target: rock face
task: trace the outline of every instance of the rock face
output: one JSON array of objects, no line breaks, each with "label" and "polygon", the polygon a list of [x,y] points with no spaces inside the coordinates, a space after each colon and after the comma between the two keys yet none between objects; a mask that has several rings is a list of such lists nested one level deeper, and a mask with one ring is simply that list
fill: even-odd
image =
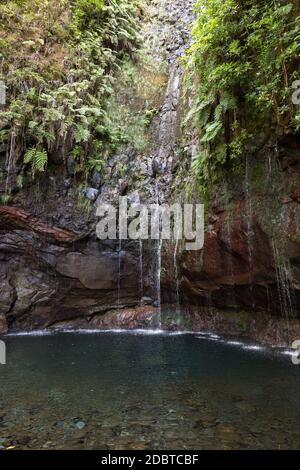
[{"label": "rock face", "polygon": [[75,241],[77,237],[76,234],[70,231],[57,228],[53,228],[45,223],[41,220],[29,213],[21,209],[14,207],[4,206],[0,206],[0,215],[2,223],[2,227],[9,226],[7,227],[13,226],[16,228],[24,229],[28,231],[32,231],[42,235],[47,235],[53,238],[54,240],[62,242],[70,242]]},{"label": "rock face", "polygon": [[[66,238],[66,232],[50,226],[35,218],[35,226],[25,224],[24,219],[31,221],[32,217],[24,211],[14,211],[13,221],[7,222],[7,212],[3,209],[0,213],[1,226],[0,231],[0,249],[1,265],[0,282],[1,288],[0,309],[2,333],[6,328],[6,320],[11,329],[32,329],[49,327],[57,322],[84,317],[90,320],[94,315],[113,308],[130,306],[139,304],[141,295],[137,278],[139,267],[139,260],[129,245],[128,251],[115,251],[90,237],[75,241],[77,236],[68,231],[68,241],[61,241],[62,232]],[[20,225],[16,214],[20,214],[23,229],[16,228]],[[39,231],[42,225],[43,231]]]},{"label": "rock face", "polygon": [[[162,283],[165,302],[176,302],[175,292],[179,290],[181,304],[195,306],[199,314],[193,315],[193,329],[209,329],[230,334],[245,334],[263,340],[258,331],[264,332],[269,342],[291,345],[293,339],[297,339],[300,333],[300,241],[299,237],[300,215],[299,201],[296,188],[300,188],[300,167],[299,138],[290,138],[279,143],[278,149],[270,148],[266,145],[255,155],[247,169],[246,181],[236,181],[233,176],[224,176],[224,181],[217,189],[212,187],[210,204],[206,207],[207,221],[204,246],[200,252],[183,251],[181,243],[177,248],[177,261],[174,267],[174,244],[166,244],[163,258],[164,269]],[[240,331],[238,323],[244,325]]]},{"label": "rock face", "polygon": [[[200,253],[191,251],[181,253],[178,263],[181,272],[180,285],[185,302],[195,304],[206,305],[210,303],[218,308],[246,308],[268,312],[275,315],[287,315],[292,318],[299,316],[300,294],[300,272],[299,268],[300,242],[294,235],[293,231],[286,230],[285,237],[281,242],[284,246],[283,258],[281,260],[275,247],[274,242],[264,230],[257,217],[253,215],[251,222],[251,234],[249,234],[249,227],[247,217],[247,204],[243,201],[237,201],[230,215],[226,209],[215,215],[210,228],[206,233],[204,247]],[[174,247],[170,244],[166,250],[164,263],[166,263],[164,282],[167,292],[167,287],[175,291],[173,262],[172,255]],[[288,220],[295,220],[295,210],[299,218],[299,208],[294,204],[290,204],[286,214]],[[228,233],[228,221],[230,217],[230,233]]]},{"label": "rock face", "polygon": [[[101,242],[96,239],[94,202],[115,202],[120,195],[126,195],[132,203],[152,203],[174,201],[191,159],[197,152],[197,138],[188,130],[182,149],[180,125],[182,110],[182,69],[177,60],[189,43],[188,24],[192,19],[193,0],[156,0],[149,3],[148,21],[144,32],[147,54],[155,62],[153,71],[140,64],[143,100],[158,109],[149,130],[149,147],[142,153],[129,145],[108,159],[104,174],[94,174],[82,195],[92,208],[90,212],[80,210],[72,171],[67,167],[67,174],[58,172],[39,181],[44,190],[38,199],[30,186],[15,195],[12,206],[0,206],[0,334],[7,331],[43,328],[148,328],[156,325],[158,296],[160,290],[163,304],[172,304],[163,317],[163,326],[171,330],[179,328],[215,330],[223,334],[247,335],[274,344],[290,344],[292,338],[300,337],[300,210],[300,140],[290,137],[279,143],[276,149],[270,147],[266,139],[255,156],[245,156],[246,166],[242,175],[226,174],[217,187],[212,186],[206,211],[207,219],[204,248],[200,251],[182,251],[182,244],[163,243],[161,251],[151,243],[109,241]],[[129,103],[139,101],[137,97],[129,96]],[[161,278],[157,276],[159,265]]]},{"label": "rock face", "polygon": [[[46,176],[38,182],[44,190],[36,197],[34,188],[28,186],[15,195],[12,207],[0,207],[0,249],[1,265],[0,280],[2,291],[0,302],[0,314],[5,316],[10,329],[27,329],[44,328],[60,324],[92,326],[96,318],[98,327],[108,325],[139,325],[148,323],[142,319],[154,313],[140,309],[143,296],[153,298],[152,261],[146,246],[144,255],[138,243],[122,243],[121,247],[118,242],[99,243],[95,237],[95,208],[88,214],[78,209],[76,186],[73,181],[74,175],[74,165],[68,165],[66,170]],[[156,197],[156,185],[155,176],[167,167],[171,171],[177,132],[177,114],[181,91],[180,86],[182,71],[176,60],[183,53],[188,33],[188,23],[192,18],[193,1],[158,0],[147,5],[147,19],[143,33],[148,54],[153,57],[153,64],[139,64],[142,71],[141,83],[146,80],[145,90],[141,92],[143,104],[157,109],[155,121],[151,129],[151,147],[140,159],[130,145],[117,155],[112,155],[106,165],[106,173],[99,178],[96,174],[81,194],[92,206],[97,196],[99,201],[116,201],[119,195],[128,195],[129,200],[137,202]],[[119,310],[133,306],[140,306],[136,314],[127,316]],[[147,180],[140,180],[140,172],[143,165]],[[153,166],[156,153],[159,160],[156,170]],[[106,319],[102,321],[103,314],[113,311]],[[165,145],[169,153],[165,159]],[[124,174],[125,166],[129,171]]]},{"label": "rock face", "polygon": [[1,314],[0,317],[0,334],[6,334],[8,331],[8,327],[5,315],[3,314]]}]

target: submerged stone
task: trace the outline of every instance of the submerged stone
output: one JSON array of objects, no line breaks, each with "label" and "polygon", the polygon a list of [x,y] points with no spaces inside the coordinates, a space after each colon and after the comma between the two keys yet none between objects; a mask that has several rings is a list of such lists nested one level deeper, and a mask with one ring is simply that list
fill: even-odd
[{"label": "submerged stone", "polygon": [[81,430],[85,428],[86,424],[84,421],[79,421],[74,425],[78,428],[77,429]]}]

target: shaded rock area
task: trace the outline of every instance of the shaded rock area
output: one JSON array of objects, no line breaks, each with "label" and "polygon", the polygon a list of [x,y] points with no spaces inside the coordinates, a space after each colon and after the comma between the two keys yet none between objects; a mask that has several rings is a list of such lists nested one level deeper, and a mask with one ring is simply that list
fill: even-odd
[{"label": "shaded rock area", "polygon": [[[28,329],[45,328],[63,320],[71,320],[81,317],[90,320],[95,315],[113,308],[140,305],[141,295],[136,278],[140,268],[134,244],[128,246],[126,251],[117,251],[113,242],[107,246],[90,237],[72,242],[59,242],[56,235],[63,232],[59,229],[50,227],[35,218],[35,225],[44,227],[42,234],[30,224],[22,230],[13,228],[1,222],[6,219],[6,211],[0,213],[0,258],[1,262],[0,277],[1,292],[0,305],[1,332],[5,332],[8,324],[11,329]],[[21,210],[21,219],[23,225],[25,212]],[[145,277],[144,289],[147,293],[147,278]],[[25,220],[33,220],[27,212]]]},{"label": "shaded rock area", "polygon": [[[297,189],[300,185],[300,170],[299,137],[291,137],[279,142],[277,149],[265,144],[257,154],[252,156],[251,161],[246,160],[245,180],[224,172],[224,180],[216,187],[212,185],[210,192],[210,202],[206,209],[206,226],[204,246],[200,252],[184,251],[183,242],[176,247],[174,243],[165,244],[163,258],[162,290],[165,302],[176,302],[176,289],[180,294],[180,304],[185,305],[195,305],[198,310],[198,319],[192,328],[200,328],[231,334],[244,335],[271,343],[289,344],[299,337],[300,331],[299,319],[300,315],[300,242],[299,238],[300,212]],[[239,328],[240,319],[246,313],[253,320],[246,323],[244,333]],[[174,265],[174,253],[176,249],[176,262]],[[209,318],[205,312],[210,312]]]},{"label": "shaded rock area", "polygon": [[56,330],[79,329],[94,329],[98,330],[125,329],[131,330],[134,329],[146,329],[154,327],[156,319],[158,313],[158,309],[152,306],[139,306],[139,307],[116,309],[107,311],[106,313],[94,315],[91,319],[81,317],[75,320],[58,322],[52,328]]},{"label": "shaded rock area", "polygon": [[6,318],[4,314],[1,314],[0,317],[0,334],[6,334],[8,331],[8,326]]},{"label": "shaded rock area", "polygon": [[238,310],[222,309],[189,305],[188,310],[185,314],[189,317],[193,331],[206,331],[221,335],[226,337],[241,338],[245,341],[249,340],[274,347],[291,347],[293,341],[299,337],[300,325],[300,319],[292,318],[288,321],[284,318],[275,317],[267,313],[248,310]]},{"label": "shaded rock area", "polygon": [[[211,304],[217,308],[248,308],[254,310],[259,310],[272,314],[282,316],[287,314],[290,318],[299,316],[300,290],[300,267],[299,263],[300,245],[299,240],[295,239],[292,232],[286,231],[286,237],[284,241],[285,250],[284,254],[289,259],[289,263],[279,265],[285,261],[278,259],[272,241],[262,227],[258,219],[254,215],[251,222],[251,239],[249,239],[246,205],[245,201],[237,201],[230,216],[230,234],[228,234],[228,211],[224,210],[214,215],[210,229],[206,232],[204,246],[202,252],[182,251],[178,262],[181,274],[180,281],[180,288],[185,303],[201,303],[205,305]],[[167,287],[174,291],[176,281],[172,258],[174,247],[170,244],[166,248],[164,262],[165,266],[163,282],[165,286],[166,296],[168,291]],[[299,209],[291,204],[286,214],[288,220],[295,218],[295,208],[299,216]],[[280,278],[280,271],[287,277]]]}]

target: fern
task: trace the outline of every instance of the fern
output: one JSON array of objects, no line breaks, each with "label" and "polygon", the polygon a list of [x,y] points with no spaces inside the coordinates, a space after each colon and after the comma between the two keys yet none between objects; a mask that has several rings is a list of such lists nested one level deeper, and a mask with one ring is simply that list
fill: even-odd
[{"label": "fern", "polygon": [[91,134],[88,128],[78,125],[75,133],[75,137],[76,143],[88,142],[89,139]]},{"label": "fern", "polygon": [[196,0],[195,5],[196,20],[192,29],[193,42],[186,52],[184,61],[189,71],[187,80],[189,84],[194,83],[194,106],[187,116],[186,122],[193,118],[198,127],[202,150],[208,155],[206,159],[199,157],[192,164],[192,172],[208,184],[216,174],[221,177],[226,162],[226,170],[235,169],[242,161],[247,149],[253,146],[258,132],[270,135],[275,143],[279,136],[300,132],[300,119],[297,107],[291,104],[291,84],[299,76],[299,52],[300,48],[299,23],[299,0],[278,1],[244,0]]},{"label": "fern", "polygon": [[214,121],[216,122],[211,123],[206,127],[206,131],[204,136],[202,137],[201,142],[203,143],[207,143],[213,141],[218,137],[220,133],[223,129],[223,125],[222,122],[218,121]]},{"label": "fern", "polygon": [[230,110],[235,110],[237,107],[237,100],[235,97],[231,96],[227,93],[221,98],[219,105],[216,107],[214,115],[216,121],[220,121],[226,112]]},{"label": "fern", "polygon": [[1,203],[5,205],[6,204],[10,201],[11,197],[11,195],[6,193],[2,195],[1,195],[0,199]]},{"label": "fern", "polygon": [[17,177],[17,185],[19,189],[22,189],[24,184],[24,178],[22,174],[19,174]]},{"label": "fern", "polygon": [[200,173],[202,168],[204,164],[206,159],[207,159],[207,155],[203,152],[201,153],[200,153],[193,159],[191,169],[192,167],[192,172],[197,175],[198,174]]},{"label": "fern", "polygon": [[[114,122],[109,122],[106,118],[109,99],[113,95],[116,76],[122,66],[139,43],[136,20],[136,7],[139,0],[54,0],[37,0],[25,1],[17,0],[13,2],[0,2],[1,34],[9,39],[0,39],[0,78],[5,77],[8,93],[7,107],[0,111],[0,142],[4,150],[9,151],[11,134],[15,136],[15,144],[24,156],[24,165],[30,166],[32,175],[45,171],[49,155],[61,148],[62,160],[75,149],[80,158],[80,169],[92,171],[103,166],[95,149],[95,142],[101,142],[101,158],[105,159],[107,155],[115,150],[123,141],[123,136]],[[25,148],[29,141],[32,148]]]},{"label": "fern", "polygon": [[43,149],[44,150],[40,150],[36,147],[32,147],[25,153],[24,158],[24,164],[31,164],[32,174],[33,178],[34,177],[36,173],[44,172],[46,166],[48,162],[48,156],[47,152]]}]

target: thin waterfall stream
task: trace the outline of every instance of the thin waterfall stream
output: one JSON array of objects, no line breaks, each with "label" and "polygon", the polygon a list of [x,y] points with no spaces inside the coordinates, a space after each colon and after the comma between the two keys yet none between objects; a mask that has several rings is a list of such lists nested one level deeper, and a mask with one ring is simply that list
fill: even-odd
[{"label": "thin waterfall stream", "polygon": [[176,237],[174,251],[173,260],[175,276],[176,286],[176,311],[177,317],[180,313],[180,286],[179,273],[177,257],[178,255],[179,241],[178,234],[175,235],[177,235]]},{"label": "thin waterfall stream", "polygon": [[156,283],[156,300],[158,311],[158,328],[161,329],[162,323],[161,295],[161,278],[162,260],[161,255],[162,257],[162,244],[163,242],[161,230],[161,225],[160,202],[160,198],[159,183],[160,182],[156,181],[156,215],[157,219],[156,221],[158,230],[157,237],[157,241],[156,256],[157,260]]},{"label": "thin waterfall stream", "polygon": [[143,241],[141,237],[139,240],[139,259],[140,277],[140,302],[142,306],[144,294],[144,277],[143,254]]},{"label": "thin waterfall stream", "polygon": [[288,262],[281,257],[275,240],[273,240],[273,250],[275,265],[277,281],[277,286],[278,294],[282,316],[286,322],[288,341],[291,342],[290,329],[290,322],[294,317],[294,304],[291,291],[291,268]]},{"label": "thin waterfall stream", "polygon": [[252,301],[252,308],[255,309],[255,302],[253,292],[253,277],[254,275],[253,270],[254,266],[253,261],[253,216],[251,194],[250,171],[250,164],[248,156],[246,156],[246,169],[245,178],[246,200],[246,214],[247,236],[248,251],[249,263],[249,282]]},{"label": "thin waterfall stream", "polygon": [[121,306],[121,288],[122,268],[122,241],[121,236],[119,240],[118,253],[118,277],[117,290],[118,288],[117,297],[117,307],[119,312],[120,312]]}]

